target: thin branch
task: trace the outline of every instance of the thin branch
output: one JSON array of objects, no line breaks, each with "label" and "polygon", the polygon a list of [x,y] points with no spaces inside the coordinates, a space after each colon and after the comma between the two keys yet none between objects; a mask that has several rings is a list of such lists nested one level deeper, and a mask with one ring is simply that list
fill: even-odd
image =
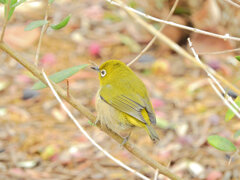
[{"label": "thin branch", "polygon": [[240,8],[240,5],[236,3],[231,0],[223,0],[234,6],[238,8]]},{"label": "thin branch", "polygon": [[221,99],[228,108],[231,109],[232,112],[239,118],[240,118],[240,114],[236,111],[237,110],[232,107],[232,106],[223,96],[214,84],[212,80],[212,79],[209,78],[209,82],[213,89],[216,93]]},{"label": "thin branch", "polygon": [[[128,62],[127,66],[130,66],[142,56],[153,44],[157,38],[156,34],[153,38],[141,52],[129,63]],[[175,2],[172,8],[171,9],[171,10],[166,19],[167,20],[169,20],[172,15],[174,12],[176,8],[179,1],[180,0],[175,0]],[[161,32],[164,28],[165,28],[166,24],[163,24],[160,29],[159,31]]]},{"label": "thin branch", "polygon": [[[184,29],[198,33],[214,37],[226,40],[231,40],[240,41],[240,38],[231,36],[228,34],[223,35],[217,34],[202,30],[179,24],[170,21],[166,21],[149,15],[132,8],[128,6],[124,5],[123,8],[134,13],[139,15],[156,22],[162,23],[176,27],[183,29]],[[108,2],[114,5],[122,7],[121,6],[121,2],[120,2],[117,0],[105,0]]]},{"label": "thin branch", "polygon": [[[239,119],[240,117],[239,111],[240,109],[237,105],[232,99],[226,92],[224,89],[211,72],[208,71],[208,69],[204,69],[208,76],[209,76],[210,80],[211,81],[209,81],[212,87],[217,94],[222,100],[234,113]],[[188,41],[190,48],[192,51],[196,60],[199,64],[202,64],[201,60],[200,60],[198,55],[192,45],[190,38],[188,38]],[[224,94],[226,98],[225,100],[224,96],[221,94]],[[215,83],[217,86],[217,87],[213,84]],[[220,91],[216,88],[218,87],[220,90]],[[238,110],[238,111],[236,110],[237,108]]]},{"label": "thin branch", "polygon": [[199,53],[198,51],[198,55],[214,55],[223,54],[227,53],[236,52],[240,51],[240,48],[235,48],[237,49],[226,50],[222,51],[208,52],[201,52]]},{"label": "thin branch", "polygon": [[[37,67],[39,63],[39,56],[41,47],[42,41],[44,34],[46,31],[48,27],[49,23],[45,24],[42,26],[42,27],[40,35],[38,44],[35,57],[35,63]],[[44,20],[46,21],[48,20],[48,16],[50,5],[49,3],[48,3],[46,8]]]},{"label": "thin branch", "polygon": [[158,168],[155,172],[154,179],[155,180],[157,180],[159,175]]},{"label": "thin branch", "polygon": [[140,178],[144,180],[151,180],[142,174],[131,168],[123,163],[119,160],[115,158],[105,150],[91,138],[81,125],[79,124],[77,120],[66,106],[58,95],[54,88],[50,82],[47,76],[43,70],[42,69],[42,73],[46,81],[52,92],[60,104],[63,109],[68,115],[69,117],[74,123],[78,128],[91,143],[102,152],[109,158],[115,162],[117,164],[123,168],[129,171],[134,174]]},{"label": "thin branch", "polygon": [[[128,140],[127,142],[124,146],[130,153],[150,166],[154,169],[158,169],[160,174],[162,174],[168,177],[173,180],[181,180],[183,179],[179,177],[171,172],[165,167],[158,162],[151,158],[148,153],[146,153],[138,148],[132,143]],[[42,74],[35,65],[32,64],[21,56],[17,54],[14,50],[4,43],[0,43],[0,48],[8,54],[18,62],[30,72],[37,78],[41,81],[46,84],[46,82]],[[91,121],[93,122],[97,119],[96,118],[87,108],[80,104],[78,100],[74,99],[71,95],[68,98],[67,94],[68,93],[59,86],[55,84],[53,84],[53,86],[57,93],[65,100]],[[123,140],[124,139],[111,130],[106,128],[101,128],[100,124],[99,123],[95,126],[99,127],[102,131],[106,133],[120,144],[121,144]]]},{"label": "thin branch", "polygon": [[211,68],[203,63],[200,63],[195,60],[194,56],[190,55],[187,51],[182,48],[177,44],[157,30],[151,25],[150,25],[141,18],[136,14],[124,6],[124,4],[119,0],[114,0],[117,1],[120,6],[121,7],[126,10],[128,14],[134,18],[137,23],[141,25],[147,30],[154,35],[157,35],[158,39],[169,46],[171,48],[184,57],[190,60],[194,63],[200,67],[205,70],[208,70],[212,74],[226,86],[233,91],[239,95],[240,95],[240,90],[215,71]]},{"label": "thin branch", "polygon": [[8,21],[8,19],[10,8],[11,1],[9,0],[7,5],[4,6],[6,7],[4,11],[6,11],[5,14],[3,25],[2,31],[1,35],[0,42],[3,42],[3,40],[6,29]]},{"label": "thin branch", "polygon": [[238,149],[234,152],[235,153],[231,155],[228,162],[228,166],[231,164],[232,160],[235,156],[239,154],[239,149]]}]

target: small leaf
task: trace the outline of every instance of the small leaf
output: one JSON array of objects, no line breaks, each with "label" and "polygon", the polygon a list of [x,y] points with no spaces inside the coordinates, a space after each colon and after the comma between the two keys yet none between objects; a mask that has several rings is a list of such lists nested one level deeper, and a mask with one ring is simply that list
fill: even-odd
[{"label": "small leaf", "polygon": [[55,1],[53,0],[48,0],[48,3],[51,4]]},{"label": "small leaf", "polygon": [[234,138],[238,138],[240,135],[240,131],[239,129],[236,133],[235,131]]},{"label": "small leaf", "polygon": [[[9,9],[8,16],[8,21],[10,19],[15,9],[16,8],[12,6],[16,3],[17,3],[17,0],[11,0],[7,1],[5,0],[5,2],[8,2],[10,1]],[[5,14],[5,18],[6,16],[8,5],[8,3],[6,3],[5,6],[5,11],[4,9]]]},{"label": "small leaf", "polygon": [[11,6],[14,7],[14,8],[25,2],[27,0],[21,0],[16,3]]},{"label": "small leaf", "polygon": [[[56,83],[58,83],[70,77],[76,73],[80,70],[88,66],[88,64],[84,64],[84,65],[75,66],[58,72],[53,74],[49,76],[49,79]],[[45,84],[39,81],[37,82],[33,85],[32,89],[37,90],[42,89],[48,87]]]},{"label": "small leaf", "polygon": [[0,3],[5,4],[6,2],[6,0],[0,0]]},{"label": "small leaf", "polygon": [[61,29],[61,28],[65,27],[68,23],[71,17],[71,14],[69,15],[60,22],[59,23],[55,25],[51,25],[51,28],[55,30]]},{"label": "small leaf", "polygon": [[34,21],[30,23],[26,26],[24,30],[27,31],[29,31],[41,26],[42,26],[48,23],[48,21],[44,20],[36,20],[38,21]]},{"label": "small leaf", "polygon": [[240,60],[240,56],[235,56],[235,57],[239,62]]},{"label": "small leaf", "polygon": [[237,150],[235,146],[232,142],[225,138],[217,135],[211,135],[213,136],[209,136],[208,139],[208,143],[212,146],[219,150],[226,152],[233,152]]},{"label": "small leaf", "polygon": [[[231,110],[232,109],[228,109],[225,116],[225,121],[227,122],[231,120],[235,115]],[[238,96],[234,101],[240,108],[240,97]]]}]

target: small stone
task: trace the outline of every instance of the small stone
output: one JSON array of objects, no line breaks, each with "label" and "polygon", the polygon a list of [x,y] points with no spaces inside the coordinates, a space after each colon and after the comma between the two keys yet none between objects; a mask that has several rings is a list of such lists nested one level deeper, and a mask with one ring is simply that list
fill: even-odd
[{"label": "small stone", "polygon": [[190,162],[188,166],[188,168],[191,174],[195,177],[199,177],[200,178],[204,177],[204,169],[202,165],[198,163],[194,162]]}]

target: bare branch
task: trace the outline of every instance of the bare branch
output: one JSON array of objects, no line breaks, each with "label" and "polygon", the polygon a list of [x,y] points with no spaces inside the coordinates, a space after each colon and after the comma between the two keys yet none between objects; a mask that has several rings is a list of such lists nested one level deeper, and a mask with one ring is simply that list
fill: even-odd
[{"label": "bare branch", "polygon": [[190,60],[194,63],[200,67],[205,70],[207,70],[230,89],[240,95],[240,90],[219,74],[211,68],[203,63],[199,63],[199,62],[195,60],[194,56],[190,55],[187,51],[182,48],[177,44],[167,37],[157,30],[151,25],[150,25],[143,20],[136,14],[127,8],[126,7],[120,0],[114,0],[117,1],[119,5],[120,3],[120,7],[126,10],[128,14],[134,18],[137,23],[141,25],[147,30],[154,35],[156,35],[159,40],[166,44],[182,56]]},{"label": "bare branch", "polygon": [[[217,94],[222,100],[226,105],[227,106],[231,109],[238,118],[240,118],[240,113],[238,112],[240,109],[237,105],[232,99],[226,92],[224,89],[214,76],[208,69],[204,69],[207,74],[210,78],[209,80],[210,84],[214,90]],[[200,60],[198,55],[192,45],[190,38],[188,38],[188,42],[191,49],[197,62],[200,64],[202,64],[201,60]],[[226,98],[225,100],[224,96],[221,94],[224,94]],[[216,88],[218,87],[220,90],[220,91]],[[217,87],[215,85],[216,83]]]},{"label": "bare branch", "polygon": [[[198,33],[214,37],[226,40],[231,40],[240,41],[240,38],[231,36],[228,34],[223,35],[217,34],[202,30],[179,24],[170,21],[166,21],[149,15],[132,8],[124,5],[123,8],[134,13],[156,22],[162,23],[176,27],[183,29],[184,29]],[[118,0],[105,0],[108,2],[114,5],[122,7],[121,6],[121,1],[120,4]]]},{"label": "bare branch", "polygon": [[5,15],[3,25],[2,31],[0,41],[1,43],[3,40],[7,25],[8,21],[8,19],[10,8],[11,1],[9,0],[7,4],[8,5],[4,5],[6,6],[5,12],[6,10]]},{"label": "bare branch", "polygon": [[240,8],[240,5],[236,3],[231,0],[223,0],[234,6],[238,8]]},{"label": "bare branch", "polygon": [[226,50],[222,51],[208,52],[198,52],[199,55],[215,55],[227,53],[236,52],[240,51],[240,48],[235,48],[237,49]]},{"label": "bare branch", "polygon": [[157,180],[158,179],[158,175],[159,175],[158,169],[155,171],[154,180]]},{"label": "bare branch", "polygon": [[[129,63],[128,62],[127,66],[130,66],[142,56],[153,44],[157,38],[156,34],[153,38],[141,52]],[[175,0],[175,2],[172,8],[171,9],[171,10],[166,19],[167,20],[169,20],[172,15],[174,12],[176,8],[179,1],[180,0]],[[163,24],[160,29],[159,31],[161,32],[164,28],[165,28],[166,24]]]},{"label": "bare branch", "polygon": [[[35,57],[35,63],[37,67],[39,63],[39,56],[41,47],[42,41],[44,34],[46,31],[48,27],[49,23],[45,24],[42,26],[42,27],[40,35],[38,44]],[[44,20],[46,21],[48,20],[48,16],[50,5],[49,3],[48,3],[46,8]]]}]

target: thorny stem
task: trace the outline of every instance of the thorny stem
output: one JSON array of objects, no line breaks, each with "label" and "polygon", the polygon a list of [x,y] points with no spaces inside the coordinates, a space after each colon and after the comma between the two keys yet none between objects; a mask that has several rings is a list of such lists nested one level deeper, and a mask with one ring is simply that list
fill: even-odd
[{"label": "thorny stem", "polygon": [[8,1],[7,5],[4,6],[6,6],[5,10],[6,10],[4,19],[2,32],[1,35],[0,42],[3,42],[3,40],[6,29],[8,21],[8,19],[10,8],[11,0],[8,0]]},{"label": "thorny stem", "polygon": [[[170,171],[165,167],[158,162],[153,159],[146,153],[138,148],[132,143],[128,141],[124,145],[124,146],[130,153],[150,166],[155,169],[158,169],[160,174],[162,174],[173,180],[181,180],[183,179],[179,177]],[[0,43],[0,48],[8,54],[23,66],[36,77],[45,84],[47,84],[42,74],[35,65],[32,64],[21,56],[17,54],[14,50],[4,43]],[[86,117],[92,122],[95,122],[96,118],[90,111],[70,95],[68,98],[67,93],[67,92],[57,85],[53,83],[54,84],[52,84],[57,93],[70,104]],[[121,144],[123,140],[124,139],[111,130],[106,128],[101,128],[100,124],[99,123],[95,126],[99,127],[102,131],[106,133],[120,144]]]},{"label": "thorny stem", "polygon": [[[129,66],[130,66],[142,56],[153,44],[157,38],[157,35],[155,35],[152,39],[142,51],[128,64],[126,65]],[[180,0],[175,0],[175,2],[172,8],[171,9],[171,10],[166,19],[167,20],[169,20],[172,15],[174,12],[176,8],[179,1]],[[163,24],[160,29],[159,32],[160,32],[165,28],[166,24]]]}]

